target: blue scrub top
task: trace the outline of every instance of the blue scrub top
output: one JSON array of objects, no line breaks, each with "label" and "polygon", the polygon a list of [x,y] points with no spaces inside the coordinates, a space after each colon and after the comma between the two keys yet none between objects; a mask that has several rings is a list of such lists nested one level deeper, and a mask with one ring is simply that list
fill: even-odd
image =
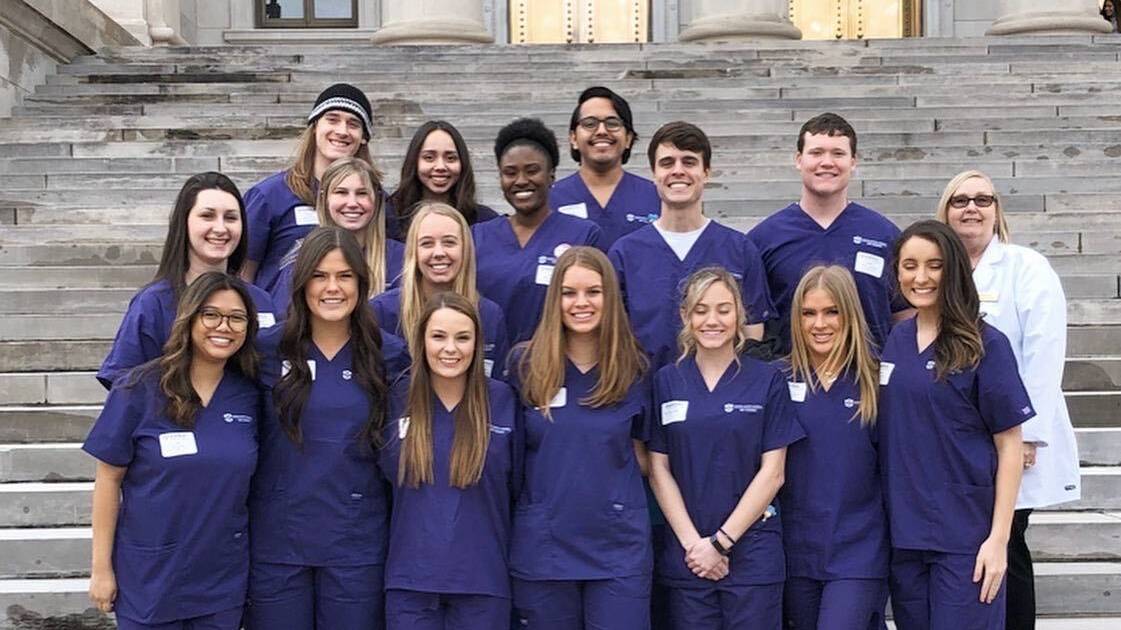
[{"label": "blue scrub top", "polygon": [[[502,375],[508,350],[507,332],[505,319],[500,307],[486,297],[480,296],[478,305],[480,321],[483,333],[485,358],[484,367],[487,376],[497,378]],[[380,328],[406,339],[412,332],[400,330],[401,288],[397,287],[376,296],[369,302]]]},{"label": "blue scrub top", "polygon": [[[383,200],[384,213],[386,218],[386,234],[387,238],[404,243],[407,236],[407,228],[392,201],[392,194],[387,193]],[[496,211],[489,207],[478,203],[476,209],[476,217],[474,221],[468,221],[469,225],[485,222],[500,216]]]},{"label": "blue scrub top", "polygon": [[271,293],[278,277],[283,260],[296,243],[319,224],[314,204],[309,205],[294,194],[285,181],[287,171],[281,171],[259,182],[247,191],[244,197],[248,223],[248,259],[259,263],[255,281],[257,286]]},{"label": "blue scrub top", "polygon": [[261,415],[261,393],[251,380],[228,366],[209,404],[197,413],[193,430],[174,424],[164,413],[167,400],[159,385],[159,370],[143,368],[123,377],[112,389],[82,449],[111,466],[128,467],[121,485],[121,503],[116,525],[112,561],[118,585],[116,614],[143,624],[163,624],[240,607],[245,603],[248,576],[249,548],[247,499],[258,453],[257,428]]},{"label": "blue scrub top", "polygon": [[477,259],[477,285],[480,292],[499,306],[505,314],[510,347],[531,338],[540,318],[545,296],[557,258],[570,247],[583,245],[600,247],[601,230],[592,222],[551,211],[524,246],[520,245],[508,218],[503,216],[472,227]]},{"label": "blue scrub top", "polygon": [[790,315],[793,294],[805,271],[816,265],[833,264],[847,268],[853,274],[863,309],[873,340],[878,348],[883,346],[892,325],[891,313],[907,309],[908,305],[897,295],[891,250],[901,231],[889,220],[875,211],[851,202],[828,228],[824,229],[795,202],[765,219],[748,233],[762,256],[770,291],[780,320],[781,353],[786,354],[790,352]]},{"label": "blue scrub top", "polygon": [[[109,352],[95,376],[107,390],[130,369],[162,355],[164,345],[167,341],[177,312],[178,300],[170,283],[166,279],[151,283],[143,288],[132,297]],[[264,329],[273,326],[277,319],[271,298],[267,293],[255,286],[249,284],[248,289],[258,313],[259,328]]]},{"label": "blue scrub top", "polygon": [[[282,264],[276,280],[270,293],[278,319],[286,319],[288,309],[291,299],[291,289],[296,259],[302,241],[298,241]],[[398,242],[387,239],[385,243],[386,281],[387,289],[394,286],[398,281],[402,272],[404,253],[404,245]]]},{"label": "blue scrub top", "polygon": [[257,346],[262,355],[262,384],[267,388],[266,413],[260,430],[261,456],[250,499],[252,531],[252,556],[254,561],[306,566],[353,566],[383,564],[385,559],[389,508],[388,484],[376,467],[377,453],[360,438],[370,409],[370,398],[353,376],[352,346],[349,342],[329,361],[312,342],[307,345],[307,360],[314,363],[312,385],[300,419],[302,445],[294,444],[281,427],[272,391],[285,367],[277,352],[283,325],[260,334]]},{"label": "blue scrub top", "polygon": [[[702,537],[715,533],[729,517],[761,467],[763,453],[786,447],[806,435],[796,419],[785,379],[775,366],[741,355],[739,365],[732,363],[710,393],[692,355],[678,363],[665,366],[655,374],[653,389],[654,415],[649,450],[666,454],[690,518]],[[732,548],[729,574],[718,584],[729,586],[778,583],[785,580],[781,514],[756,521]],[[684,563],[684,551],[671,527],[664,527],[664,544],[655,562],[658,581],[681,588],[707,588],[715,583],[695,576]],[[771,503],[778,508],[778,499]]]},{"label": "blue scrub top", "polygon": [[578,172],[555,182],[550,191],[549,206],[560,213],[594,221],[602,231],[601,246],[607,249],[621,237],[655,221],[660,215],[661,203],[654,182],[625,171],[606,206],[601,206],[589,189]]},{"label": "blue scrub top", "polygon": [[711,219],[684,260],[680,260],[653,225],[646,226],[620,239],[610,250],[609,257],[618,275],[625,304],[636,336],[656,367],[668,364],[680,355],[676,337],[681,327],[680,310],[685,282],[693,272],[708,266],[724,266],[739,282],[749,324],[762,323],[774,317],[763,265],[755,245],[744,235]]},{"label": "blue scrub top", "polygon": [[859,385],[850,371],[837,378],[828,391],[819,386],[813,391],[806,382],[789,382],[792,406],[807,438],[790,445],[787,452],[784,485],[780,493],[783,510],[783,530],[788,576],[824,581],[844,579],[882,579],[888,576],[888,551],[887,522],[880,489],[875,428],[862,426],[858,412],[861,399]]},{"label": "blue scrub top", "polygon": [[[592,408],[579,403],[593,392],[600,376],[597,367],[584,374],[566,359],[563,386],[551,405],[551,421],[540,411],[521,401],[525,429],[524,484],[516,505],[511,556],[511,575],[522,580],[593,580],[649,574],[653,568],[650,523],[642,475],[632,442],[649,440],[650,390],[648,378],[633,384],[623,401],[608,407]],[[512,363],[510,381],[518,387],[516,363]]]},{"label": "blue scrub top", "polygon": [[980,329],[985,354],[977,367],[949,375],[942,381],[935,381],[935,342],[920,353],[916,339],[916,318],[897,323],[886,342],[881,361],[879,416],[880,463],[893,547],[974,555],[990,531],[994,503],[997,454],[992,435],[1013,428],[1036,415],[1019,375],[1015,358],[1007,338],[993,326],[982,323]]},{"label": "blue scrub top", "polygon": [[402,380],[394,389],[385,434],[385,444],[378,459],[381,472],[393,482],[389,553],[385,577],[385,589],[399,589],[432,593],[484,595],[511,598],[508,569],[511,511],[517,456],[517,400],[506,383],[488,379],[490,414],[490,435],[482,477],[479,482],[465,489],[450,486],[450,462],[455,420],[434,395],[432,401],[433,467],[434,483],[413,488],[396,484],[402,440],[408,429],[408,421],[404,418],[408,383]]}]

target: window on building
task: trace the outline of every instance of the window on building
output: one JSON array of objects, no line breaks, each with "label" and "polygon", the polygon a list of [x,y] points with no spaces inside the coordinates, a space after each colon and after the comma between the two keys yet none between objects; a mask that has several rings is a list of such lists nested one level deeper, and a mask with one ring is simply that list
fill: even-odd
[{"label": "window on building", "polygon": [[258,24],[265,28],[341,28],[357,26],[357,0],[256,0],[258,19]]}]

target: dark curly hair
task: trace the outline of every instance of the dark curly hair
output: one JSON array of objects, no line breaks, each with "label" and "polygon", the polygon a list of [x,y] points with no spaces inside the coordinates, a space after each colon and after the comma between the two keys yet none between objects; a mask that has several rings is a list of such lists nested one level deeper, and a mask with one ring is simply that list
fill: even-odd
[{"label": "dark curly hair", "polygon": [[555,169],[559,162],[559,150],[556,136],[541,120],[533,118],[522,118],[513,121],[502,128],[498,133],[495,143],[495,153],[496,161],[501,161],[503,155],[511,148],[517,146],[527,146],[539,149],[551,160],[550,169]]},{"label": "dark curly hair", "polygon": [[[628,102],[622,97],[609,88],[601,86],[594,86],[586,89],[579,96],[577,105],[570,119],[569,130],[570,134],[575,131],[579,120],[582,105],[587,101],[594,98],[603,98],[611,101],[612,105],[618,116],[623,122],[626,132],[633,136],[632,143],[623,152],[621,161],[624,165],[628,162],[634,143],[639,139],[633,125],[633,116]],[[570,152],[572,158],[576,163],[581,163],[581,155],[574,147]]]}]

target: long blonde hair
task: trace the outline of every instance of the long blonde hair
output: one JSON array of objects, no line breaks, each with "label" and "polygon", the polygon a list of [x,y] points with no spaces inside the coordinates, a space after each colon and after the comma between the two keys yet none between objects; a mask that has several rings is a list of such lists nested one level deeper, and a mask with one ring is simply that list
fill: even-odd
[{"label": "long blonde hair", "polygon": [[861,416],[861,425],[868,426],[874,424],[877,414],[878,376],[878,363],[872,352],[870,335],[853,277],[847,269],[834,265],[813,267],[805,273],[793,293],[790,322],[792,348],[789,358],[792,380],[806,383],[815,392],[820,383],[810,356],[809,343],[801,322],[801,313],[806,295],[810,290],[821,290],[828,294],[838,309],[842,323],[841,332],[822,367],[822,371],[838,375],[850,369],[858,383],[861,400],[852,417]]},{"label": "long blonde hair", "polygon": [[325,170],[316,202],[316,211],[321,226],[339,226],[331,217],[328,208],[328,200],[331,188],[350,175],[357,174],[369,192],[374,207],[373,216],[365,229],[363,248],[369,274],[369,298],[384,292],[387,285],[393,279],[387,278],[386,247],[386,230],[382,194],[381,175],[370,163],[355,157],[337,159]]},{"label": "long blonde hair", "polygon": [[735,360],[739,366],[739,357],[748,340],[746,312],[738,283],[733,275],[723,267],[711,266],[700,269],[689,276],[686,283],[680,308],[680,315],[682,326],[677,339],[681,353],[676,361],[678,363],[696,352],[696,342],[691,325],[691,314],[709,288],[718,283],[724,284],[732,295],[736,316],[736,331],[733,339]]},{"label": "long blonde hair", "polygon": [[1001,243],[1008,243],[1010,239],[1010,233],[1000,197],[992,180],[989,176],[978,170],[966,170],[954,176],[947,184],[938,203],[936,214],[936,220],[948,224],[948,213],[950,200],[965,181],[974,178],[979,178],[986,182],[993,192],[995,216],[994,232]]},{"label": "long blonde hair", "polygon": [[568,249],[558,258],[546,295],[541,318],[532,338],[523,345],[525,349],[517,367],[523,399],[526,403],[541,410],[551,420],[549,404],[564,382],[567,331],[563,324],[562,303],[563,282],[568,269],[578,266],[600,275],[603,294],[603,305],[597,341],[599,375],[596,386],[579,404],[595,408],[616,404],[624,400],[631,387],[648,367],[648,361],[632,331],[622,300],[617,278],[613,266],[603,253],[592,247],[579,246]]},{"label": "long blonde hair", "polygon": [[[317,202],[313,190],[315,182],[314,169],[317,150],[315,131],[318,122],[308,125],[298,138],[293,161],[285,176],[285,183],[294,194],[306,204],[313,205]],[[367,142],[362,140],[354,156],[370,164],[373,163]]]},{"label": "long blonde hair", "polygon": [[413,487],[434,483],[434,454],[432,420],[433,416],[432,404],[433,396],[431,369],[424,350],[428,323],[436,311],[447,308],[465,315],[473,322],[475,329],[474,353],[467,371],[466,387],[463,398],[454,411],[454,432],[449,465],[450,472],[449,485],[462,489],[477,483],[481,478],[488,448],[490,431],[490,415],[487,378],[484,371],[484,341],[476,307],[462,296],[449,292],[443,292],[433,296],[426,304],[418,325],[410,337],[410,347],[422,349],[418,353],[414,353],[405,415],[409,417],[408,429],[401,446],[398,467],[398,485]]},{"label": "long blonde hair", "polygon": [[399,332],[407,338],[409,332],[415,329],[426,301],[423,291],[423,278],[418,259],[419,226],[426,217],[435,215],[449,218],[456,222],[460,229],[461,251],[460,270],[453,282],[452,290],[468,299],[473,305],[478,306],[479,294],[476,285],[476,269],[475,250],[471,231],[463,215],[450,205],[439,202],[420,202],[413,213],[406,240],[401,287],[401,297],[399,323]]}]

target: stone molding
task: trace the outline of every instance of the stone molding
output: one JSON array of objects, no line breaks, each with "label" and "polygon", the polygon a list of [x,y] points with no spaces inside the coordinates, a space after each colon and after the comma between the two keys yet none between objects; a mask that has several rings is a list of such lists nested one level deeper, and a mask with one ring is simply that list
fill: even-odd
[{"label": "stone molding", "polygon": [[78,56],[90,54],[106,46],[133,46],[142,44],[136,38],[87,0],[0,0],[0,23],[59,63],[68,62]]},{"label": "stone molding", "polygon": [[801,39],[802,33],[787,17],[785,0],[694,0],[694,17],[680,33],[678,39],[684,42],[722,41],[752,39]]},{"label": "stone molding", "polygon": [[1108,23],[1099,16],[1096,0],[998,0],[998,16],[985,35],[1003,36],[1008,35],[1055,35],[1089,33],[1110,33],[1111,29]]}]

